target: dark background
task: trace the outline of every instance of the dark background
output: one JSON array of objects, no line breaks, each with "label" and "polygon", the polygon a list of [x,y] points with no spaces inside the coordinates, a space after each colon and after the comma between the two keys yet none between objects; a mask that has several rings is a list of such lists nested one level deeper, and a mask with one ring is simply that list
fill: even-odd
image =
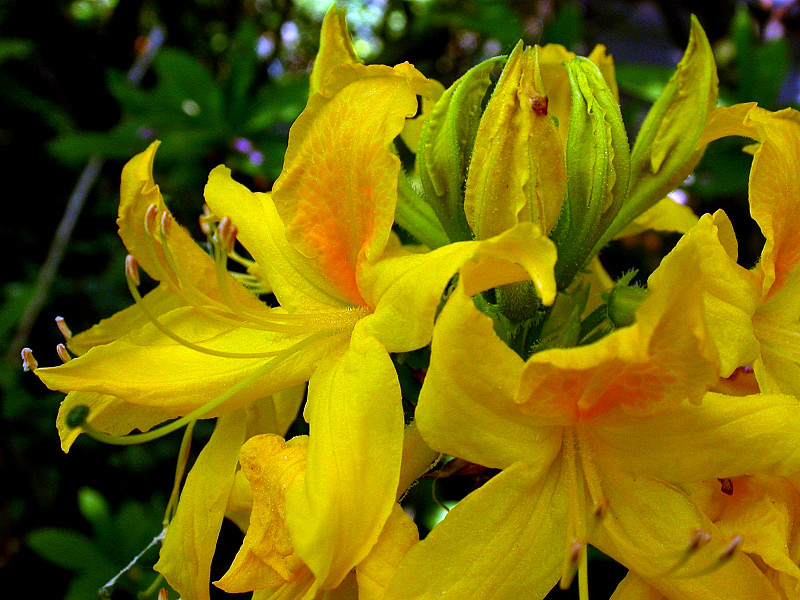
[{"label": "dark background", "polygon": [[[202,189],[209,169],[224,161],[252,189],[268,190],[280,171],[289,126],[305,104],[308,72],[316,51],[325,2],[186,0],[159,2],[139,0],[5,0],[0,3],[0,177],[5,215],[0,229],[6,254],[0,264],[0,338],[4,357],[0,363],[0,591],[51,598],[90,598],[158,534],[180,437],[174,435],[142,447],[112,448],[81,438],[67,456],[60,451],[54,421],[61,395],[49,392],[33,376],[20,372],[19,350],[30,345],[43,364],[57,364],[55,345],[62,340],[53,319],[61,314],[76,332],[132,303],[123,276],[124,251],[115,227],[120,167],[155,138],[163,139],[155,175],[177,219],[195,229],[202,206]],[[529,44],[558,42],[579,53],[588,53],[597,42],[605,44],[616,60],[624,115],[632,140],[647,108],[681,56],[687,40],[690,13],[697,14],[717,53],[723,103],[755,100],[770,109],[796,104],[800,87],[798,68],[800,2],[714,1],[416,1],[351,2],[348,16],[358,51],[367,62],[392,64],[407,60],[446,86],[482,59],[509,51],[520,37]],[[723,207],[737,226],[743,265],[753,266],[763,243],[746,210],[747,156],[740,153],[741,141],[714,144],[685,191],[697,214]],[[602,257],[614,276],[635,265],[642,282],[675,241],[675,236],[647,233],[613,245]],[[590,563],[592,598],[608,598],[625,569],[598,555]],[[113,598],[132,598],[151,584],[154,549],[119,582]],[[424,532],[438,517],[429,480],[408,496]],[[125,81],[125,74],[150,40],[159,35],[164,39],[138,89]],[[63,249],[47,270],[53,281],[42,284],[41,269],[66,210],[77,225],[62,237]],[[216,576],[224,572],[241,540],[236,530],[226,526],[220,542]],[[95,178],[80,212],[67,201],[89,159]],[[435,496],[446,504],[469,491],[474,479],[439,484]],[[211,432],[208,423],[195,429],[196,449]],[[553,592],[552,598],[578,597],[572,592]]]}]

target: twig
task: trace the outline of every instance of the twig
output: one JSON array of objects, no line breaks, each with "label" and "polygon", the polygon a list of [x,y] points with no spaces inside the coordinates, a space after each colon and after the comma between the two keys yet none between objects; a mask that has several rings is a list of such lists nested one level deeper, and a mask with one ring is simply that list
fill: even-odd
[{"label": "twig", "polygon": [[[94,153],[88,160],[70,196],[63,216],[54,235],[47,257],[38,274],[32,295],[19,321],[15,335],[11,343],[6,357],[8,361],[17,360],[21,348],[25,346],[34,324],[46,302],[52,285],[79,217],[85,205],[88,196],[100,175],[104,162],[104,157],[99,153]],[[157,25],[149,35],[145,48],[139,55],[126,75],[131,85],[138,86],[165,38],[164,30]]]}]

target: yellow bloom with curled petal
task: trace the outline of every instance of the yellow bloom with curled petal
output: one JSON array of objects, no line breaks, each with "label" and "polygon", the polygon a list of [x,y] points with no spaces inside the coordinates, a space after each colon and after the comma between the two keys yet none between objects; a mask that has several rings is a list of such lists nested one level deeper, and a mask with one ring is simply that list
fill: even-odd
[{"label": "yellow bloom with curled petal", "polygon": [[[384,600],[440,598],[543,598],[559,580],[567,587],[577,569],[581,598],[588,597],[586,546],[595,546],[647,580],[649,584],[671,598],[779,598],[769,581],[750,559],[734,551],[742,541],[716,526],[679,484],[756,473],[790,474],[800,467],[797,439],[800,434],[800,400],[782,394],[759,394],[736,398],[706,391],[718,380],[718,354],[705,323],[707,294],[705,238],[715,232],[706,217],[699,234],[678,245],[649,280],[650,294],[638,310],[634,325],[620,328],[595,343],[571,348],[545,349],[524,360],[497,336],[491,319],[477,310],[472,296],[485,289],[462,270],[459,284],[441,312],[433,334],[431,363],[415,414],[420,433],[432,448],[502,472],[460,502],[432,532],[406,555]],[[703,532],[702,548],[691,545],[696,532]]]},{"label": "yellow bloom with curled petal", "polygon": [[[773,113],[752,104],[744,104],[716,110],[709,121],[701,141],[706,143],[724,136],[738,135],[756,140],[749,182],[749,199],[751,216],[758,224],[766,240],[758,264],[748,273],[753,283],[739,295],[729,294],[730,301],[713,315],[721,339],[734,335],[729,346],[732,354],[722,375],[727,376],[739,367],[752,365],[761,391],[800,394],[800,345],[797,340],[800,334],[800,236],[796,223],[800,191],[800,181],[797,176],[797,166],[800,161],[800,113],[792,108]],[[736,261],[736,241],[731,232],[728,243],[731,251],[732,260]]]},{"label": "yellow bloom with curled petal", "polygon": [[[274,594],[286,600],[290,598],[314,598],[318,590],[314,576],[294,550],[286,523],[286,490],[305,469],[308,438],[304,436],[285,441],[277,436],[263,435],[251,439],[241,448],[239,477],[246,480],[245,491],[241,496],[250,496],[245,502],[251,506],[249,522],[243,543],[229,570],[215,585],[230,593],[254,592],[270,598]],[[380,600],[401,558],[418,540],[418,532],[410,517],[404,513],[399,504],[395,504],[377,542],[370,552],[340,584],[329,592],[337,597],[367,600]],[[427,447],[412,424],[407,427],[404,438],[403,463],[397,493],[398,498],[436,459],[436,454]]]},{"label": "yellow bloom with curled petal", "polygon": [[[132,256],[169,291],[157,292],[138,302],[147,319],[143,325],[124,322],[129,331],[59,367],[36,370],[38,376],[51,388],[69,392],[76,403],[88,393],[114,404],[114,412],[135,411],[125,425],[144,429],[165,418],[191,419],[229,415],[266,396],[310,381],[304,416],[311,426],[306,467],[293,481],[286,495],[287,525],[295,550],[322,589],[335,588],[375,545],[394,504],[402,452],[403,418],[399,384],[389,353],[409,351],[426,345],[431,338],[434,315],[447,282],[465,262],[507,283],[532,279],[545,304],[554,301],[554,247],[533,224],[523,224],[490,240],[454,244],[426,254],[407,252],[391,235],[400,163],[389,147],[417,111],[417,96],[425,96],[434,87],[408,63],[394,67],[343,64],[333,69],[292,128],[283,172],[271,194],[254,194],[234,181],[223,166],[212,171],[205,191],[206,203],[220,220],[214,260],[201,251],[171,217],[151,176],[155,145],[128,163],[123,174],[120,232]],[[251,271],[265,276],[280,306],[271,309],[252,295],[225,270],[235,232],[256,263]],[[134,295],[136,274],[131,267],[129,274]]]}]

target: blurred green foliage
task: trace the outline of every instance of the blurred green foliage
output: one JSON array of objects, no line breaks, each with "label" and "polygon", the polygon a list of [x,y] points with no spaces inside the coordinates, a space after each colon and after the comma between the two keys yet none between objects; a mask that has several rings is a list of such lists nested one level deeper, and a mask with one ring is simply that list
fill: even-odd
[{"label": "blurred green foliage", "polygon": [[[98,591],[125,569],[124,577],[116,581],[113,590],[126,590],[132,594],[148,586],[156,577],[151,570],[157,558],[157,545],[153,542],[162,528],[161,522],[165,504],[159,496],[146,503],[128,500],[123,503],[117,512],[113,512],[102,494],[94,489],[83,487],[78,490],[78,506],[81,514],[91,527],[91,535],[70,529],[54,527],[36,529],[27,535],[26,542],[31,549],[46,560],[74,573],[63,600],[83,600],[97,596]],[[132,567],[126,569],[132,559],[142,553],[143,549],[147,549]]]},{"label": "blurred green foliage", "polygon": [[[202,208],[201,192],[209,169],[226,162],[237,178],[256,190],[268,190],[280,171],[290,124],[306,104],[308,72],[316,50],[319,24],[329,2],[309,0],[176,0],[165,4],[144,0],[54,0],[48,8],[22,0],[8,0],[0,5],[0,157],[6,201],[24,209],[25,216],[4,219],[5,244],[14,253],[2,265],[0,292],[0,346],[7,349],[33,293],[35,280],[77,174],[89,155],[102,155],[107,161],[76,229],[45,306],[27,341],[44,364],[58,361],[52,349],[60,340],[52,319],[59,313],[78,331],[131,303],[123,276],[124,252],[114,228],[121,165],[155,139],[162,140],[155,176],[180,222],[193,226]],[[650,102],[659,94],[686,42],[689,12],[695,11],[709,32],[717,55],[723,103],[755,101],[772,110],[796,100],[797,48],[788,42],[797,24],[788,19],[780,23],[787,35],[774,35],[776,17],[744,2],[653,2],[582,0],[519,2],[512,0],[395,0],[344,2],[357,49],[366,61],[391,64],[407,60],[447,86],[482,59],[508,51],[520,37],[528,43],[560,43],[579,53],[603,42],[615,57],[624,117],[632,133],[637,129]],[[21,375],[17,348],[8,348],[9,359],[0,364],[0,590],[33,589],[39,597],[90,598],[150,543],[161,527],[162,496],[171,486],[178,441],[173,435],[142,448],[109,449],[81,438],[67,457],[60,451],[53,421],[62,395],[48,392],[33,378]],[[741,261],[750,267],[760,249],[759,233],[749,223],[745,199],[749,157],[741,152],[742,140],[714,144],[684,190],[697,213],[724,207],[740,230]],[[437,482],[426,478],[408,494],[404,505],[418,516],[424,532],[480,480],[478,475],[455,475]],[[652,233],[609,249],[603,257],[613,275],[619,256],[646,276],[675,240]],[[130,598],[151,584],[154,548],[119,581],[114,598]],[[134,85],[126,74],[155,27],[167,37],[140,85]],[[425,358],[417,353],[395,357],[410,416],[419,390],[418,372]],[[625,570],[599,562],[591,577],[594,597],[608,597]],[[241,540],[223,535],[219,549],[221,575]],[[200,424],[195,432],[195,454],[209,432]],[[552,598],[576,597],[573,592],[553,591]]]}]

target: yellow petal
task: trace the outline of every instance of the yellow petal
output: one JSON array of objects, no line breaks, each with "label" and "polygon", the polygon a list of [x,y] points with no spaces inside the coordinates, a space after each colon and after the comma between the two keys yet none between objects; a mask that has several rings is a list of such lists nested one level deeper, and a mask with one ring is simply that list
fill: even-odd
[{"label": "yellow petal", "polygon": [[607,48],[603,45],[596,45],[587,57],[591,61],[598,67],[604,79],[615,98],[619,99],[619,93],[615,75],[615,71],[613,59],[611,55],[607,53]]},{"label": "yellow petal", "polygon": [[327,277],[349,303],[364,305],[356,283],[356,269],[360,260],[377,258],[388,242],[397,198],[397,179],[400,166],[399,160],[390,150],[391,143],[402,130],[406,119],[417,112],[417,95],[428,95],[431,86],[421,74],[407,63],[396,67],[352,65],[339,66],[329,76],[322,91],[311,98],[306,108],[292,127],[282,175],[275,183],[272,197],[286,227],[286,238],[300,253],[313,260],[320,277]]},{"label": "yellow petal", "polygon": [[[133,305],[101,321],[89,329],[74,336],[67,343],[68,347],[72,352],[81,355],[93,347],[111,342],[136,329],[148,323],[149,319],[139,305]],[[186,304],[179,297],[169,291],[168,286],[163,283],[143,297],[143,302],[148,310],[156,317]]]},{"label": "yellow petal", "polygon": [[345,64],[356,64],[361,62],[356,54],[348,31],[346,19],[346,9],[339,9],[335,4],[330,7],[323,21],[320,34],[320,47],[310,77],[310,95],[317,93],[322,89],[325,82],[335,67]]},{"label": "yellow petal", "polygon": [[412,421],[405,429],[403,441],[403,451],[397,496],[398,500],[402,497],[415,481],[429,470],[439,458],[439,453],[431,449],[425,442],[420,434],[416,423]]},{"label": "yellow petal", "polygon": [[311,429],[306,472],[298,477],[287,491],[287,521],[293,544],[298,554],[316,576],[318,586],[324,589],[337,586],[349,571],[369,553],[394,505],[399,479],[404,427],[400,388],[394,367],[384,347],[373,338],[362,336],[357,325],[349,348],[344,355],[320,363],[310,382],[305,415]]},{"label": "yellow petal", "polygon": [[90,392],[70,392],[61,403],[56,421],[63,451],[68,452],[74,442],[83,431],[80,427],[72,428],[66,425],[67,416],[76,406],[85,406],[89,408],[88,423],[95,429],[111,435],[125,435],[135,430],[144,432],[159,424],[180,416],[180,412],[159,407],[143,407],[123,401],[113,396]]},{"label": "yellow petal", "polygon": [[591,419],[618,405],[633,414],[642,415],[652,414],[674,407],[687,398],[697,401],[716,379],[719,367],[717,351],[706,330],[703,316],[701,255],[693,246],[674,251],[651,276],[649,282],[651,292],[638,311],[635,325],[618,329],[595,343],[574,348],[546,350],[533,355],[527,362],[517,396],[521,409],[529,414],[546,415],[556,419]]},{"label": "yellow petal", "polygon": [[800,393],[800,325],[797,315],[799,273],[794,273],[780,290],[756,311],[753,321],[754,332],[760,343],[760,355],[753,365],[760,389],[766,392],[782,392],[796,395]]},{"label": "yellow petal", "polygon": [[617,238],[632,236],[648,230],[685,233],[697,223],[698,219],[690,207],[678,203],[667,196],[637,217],[618,234]]},{"label": "yellow petal", "polygon": [[800,493],[786,478],[754,476],[736,479],[733,483],[734,493],[722,499],[723,508],[716,520],[721,530],[729,536],[742,535],[742,552],[758,556],[768,568],[777,572],[769,573],[777,587],[783,590],[788,598],[795,598],[800,589],[800,569],[796,563],[797,551],[797,517],[800,504]]},{"label": "yellow petal", "polygon": [[[67,392],[75,390],[94,392],[111,395],[130,403],[142,406],[160,407],[176,414],[187,414],[237,386],[245,385],[220,407],[205,416],[214,416],[306,381],[319,358],[341,350],[347,334],[337,334],[314,343],[270,367],[274,358],[236,358],[215,356],[197,351],[166,337],[154,325],[148,325],[112,343],[95,347],[84,355],[58,367],[37,369],[37,375],[51,388]],[[285,350],[302,341],[308,334],[292,337],[228,324],[209,319],[189,308],[181,308],[164,315],[161,320],[163,325],[178,335],[197,345],[221,351],[254,353]],[[249,378],[253,379],[251,386],[244,384]]]},{"label": "yellow petal", "polygon": [[517,461],[541,461],[544,465],[553,460],[561,445],[561,432],[537,415],[529,415],[519,412],[514,400],[524,363],[494,332],[492,320],[478,311],[460,282],[439,316],[433,338],[431,361],[415,414],[416,422],[422,436],[433,449],[489,467],[504,468]]},{"label": "yellow petal", "polygon": [[[168,250],[180,272],[176,273],[169,261],[158,232],[163,214],[173,221],[152,175],[153,163],[159,142],[154,142],[147,149],[130,160],[123,169],[121,181],[119,215],[118,219],[119,233],[129,253],[135,257],[141,267],[154,279],[167,283],[178,296],[183,289],[183,294],[199,300],[201,304],[218,303],[224,306],[226,301],[219,290],[213,259],[192,240],[188,231],[172,222],[164,234]],[[266,310],[265,306],[230,275],[226,274],[226,284],[236,305],[245,307],[256,312]],[[150,234],[145,228],[145,215],[152,204],[158,208],[153,230]]]},{"label": "yellow petal", "polygon": [[623,580],[617,587],[610,600],[666,600],[663,594],[651,586],[643,579],[634,573],[629,572]]},{"label": "yellow petal", "polygon": [[182,597],[203,600],[209,599],[210,568],[229,495],[232,487],[239,451],[243,443],[247,422],[244,411],[238,411],[220,418],[209,441],[193,466],[183,487],[177,511],[168,528],[161,550],[159,560],[154,567]]},{"label": "yellow petal", "polygon": [[737,135],[749,137],[761,143],[755,152],[749,181],[751,214],[759,225],[766,240],[758,267],[763,273],[763,294],[768,295],[773,287],[777,290],[800,262],[800,240],[795,223],[800,195],[800,181],[796,176],[796,166],[800,160],[800,112],[790,109],[772,113],[752,104],[744,104],[714,111],[702,139],[710,141],[724,136]]},{"label": "yellow petal", "polygon": [[238,230],[238,238],[267,276],[275,294],[282,306],[293,312],[322,311],[340,307],[348,302],[331,281],[318,271],[316,263],[300,253],[286,241],[285,228],[276,210],[271,194],[254,193],[232,179],[229,169],[221,165],[211,171],[205,190],[206,203],[218,218],[229,217]]},{"label": "yellow petal", "polygon": [[[706,600],[713,598],[736,600],[777,600],[777,595],[763,574],[750,559],[740,552],[735,552],[726,560],[720,560],[732,540],[724,535],[683,492],[663,482],[640,476],[633,477],[611,466],[603,469],[601,479],[608,506],[608,510],[602,522],[589,537],[589,542],[645,579],[666,597],[684,600]],[[687,557],[687,545],[696,527],[710,535],[709,541],[697,552]]]},{"label": "yellow petal", "polygon": [[356,574],[359,591],[358,600],[382,600],[386,590],[402,559],[408,551],[419,539],[418,530],[412,519],[403,510],[399,504],[395,504],[381,534],[372,550],[367,556],[356,568]]},{"label": "yellow petal", "polygon": [[214,585],[229,593],[239,593],[268,588],[273,588],[293,582],[304,582],[304,586],[310,586],[312,579],[311,573],[295,554],[286,526],[285,503],[285,490],[305,469],[306,447],[307,438],[297,438],[288,444],[278,435],[261,435],[249,439],[241,449],[239,461],[251,488],[253,501],[250,523],[241,547],[227,574]]},{"label": "yellow petal", "polygon": [[445,89],[438,81],[430,80],[431,90],[428,96],[421,98],[421,107],[417,115],[407,120],[404,128],[401,134],[401,138],[411,152],[417,155],[419,148],[422,129],[425,122],[431,114],[437,101],[444,93]]},{"label": "yellow petal", "polygon": [[567,188],[567,180],[564,149],[554,121],[548,113],[548,101],[541,76],[538,47],[524,50],[521,41],[511,54],[483,115],[476,136],[465,192],[464,209],[468,223],[478,239],[486,239],[509,229],[519,221],[532,221],[546,233],[550,231],[558,218]]},{"label": "yellow petal", "polygon": [[383,600],[517,600],[521,598],[543,599],[559,578],[567,536],[567,478],[562,476],[559,460],[548,467],[540,470],[521,463],[514,464],[460,502],[424,540],[412,548],[402,562]]},{"label": "yellow petal", "polygon": [[362,320],[364,329],[382,342],[390,352],[410,351],[426,345],[431,339],[434,317],[448,282],[460,268],[472,295],[495,286],[522,281],[531,280],[544,305],[552,304],[556,294],[553,268],[556,259],[555,246],[531,223],[521,223],[514,228],[488,240],[450,244],[425,254],[412,254],[401,249],[391,253],[376,263],[364,268],[359,279],[359,285],[369,303],[375,307],[374,314]]},{"label": "yellow petal", "polygon": [[737,248],[733,227],[728,218],[721,210],[713,215],[704,215],[695,226],[681,239],[673,252],[664,259],[661,267],[666,271],[678,272],[685,267],[680,264],[681,256],[688,252],[698,257],[700,273],[696,274],[701,291],[707,328],[720,354],[720,377],[728,377],[739,367],[752,364],[759,352],[753,321],[759,299],[758,277],[737,264]]},{"label": "yellow petal", "polygon": [[555,118],[562,141],[562,147],[566,147],[571,111],[571,92],[568,74],[564,64],[574,58],[575,54],[567,50],[563,46],[555,44],[549,44],[540,48],[539,57],[540,66],[546,94],[548,98],[548,112]]},{"label": "yellow petal", "polygon": [[643,473],[670,482],[678,483],[717,478],[730,478],[753,473],[787,474],[800,470],[800,452],[796,440],[800,438],[800,401],[788,395],[761,394],[739,397],[708,393],[700,405],[685,403],[671,412],[644,418],[626,415],[621,411],[615,411],[593,421],[586,434],[591,441],[594,454],[631,472]]}]

